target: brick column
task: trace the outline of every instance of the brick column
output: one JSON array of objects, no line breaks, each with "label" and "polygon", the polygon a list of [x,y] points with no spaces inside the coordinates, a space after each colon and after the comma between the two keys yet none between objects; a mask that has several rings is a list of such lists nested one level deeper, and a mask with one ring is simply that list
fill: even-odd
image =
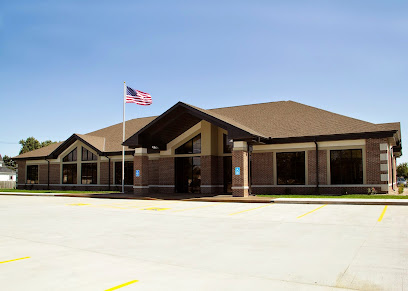
[{"label": "brick column", "polygon": [[[232,192],[233,196],[238,197],[245,197],[249,196],[248,170],[248,160],[247,143],[243,141],[234,142],[234,144],[232,155],[232,166],[233,170],[232,177]],[[236,173],[236,168],[239,168],[239,173]]]},{"label": "brick column", "polygon": [[[136,148],[135,150],[134,161],[134,174],[133,172],[134,180],[134,194],[139,195],[143,195],[148,193],[149,189],[148,178],[149,180],[149,162],[147,154],[147,149],[145,148]],[[138,176],[135,174],[138,173]]]}]

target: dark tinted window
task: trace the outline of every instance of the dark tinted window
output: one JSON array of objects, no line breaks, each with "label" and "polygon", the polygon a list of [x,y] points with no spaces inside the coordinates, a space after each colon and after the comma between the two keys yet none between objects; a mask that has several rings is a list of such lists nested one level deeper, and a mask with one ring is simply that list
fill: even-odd
[{"label": "dark tinted window", "polygon": [[97,184],[97,163],[82,163],[81,166],[81,184]]},{"label": "dark tinted window", "polygon": [[82,161],[92,161],[97,160],[97,156],[83,147],[82,148]]},{"label": "dark tinted window", "polygon": [[184,144],[177,148],[175,151],[176,154],[190,154],[201,153],[201,134],[198,135]]},{"label": "dark tinted window", "polygon": [[230,140],[226,134],[223,134],[223,152],[226,153],[230,153],[232,152],[233,142],[231,141]]},{"label": "dark tinted window", "polygon": [[277,185],[305,185],[305,151],[302,152],[294,152],[278,153],[276,154],[277,164]]},{"label": "dark tinted window", "polygon": [[63,181],[62,179],[63,184],[77,184],[77,164],[63,164]]},{"label": "dark tinted window", "polygon": [[334,150],[330,151],[330,162],[331,180],[331,184],[363,184],[363,172],[362,153],[362,149],[355,149],[351,150]]},{"label": "dark tinted window", "polygon": [[28,166],[27,167],[27,179],[26,183],[29,184],[37,184],[39,183],[38,178],[38,165],[30,165]]},{"label": "dark tinted window", "polygon": [[[125,167],[124,184],[127,185],[133,185],[133,162],[128,161],[126,162],[125,163]],[[122,183],[122,162],[115,162],[115,184],[121,185]]]},{"label": "dark tinted window", "polygon": [[77,150],[76,148],[67,155],[63,158],[63,162],[68,162],[77,161]]}]

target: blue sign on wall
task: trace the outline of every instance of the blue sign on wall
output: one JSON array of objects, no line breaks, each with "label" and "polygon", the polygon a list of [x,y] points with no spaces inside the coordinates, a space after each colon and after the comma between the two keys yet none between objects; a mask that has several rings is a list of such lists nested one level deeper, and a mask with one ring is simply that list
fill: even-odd
[{"label": "blue sign on wall", "polygon": [[139,177],[140,175],[140,170],[136,170],[135,173],[136,177]]},{"label": "blue sign on wall", "polygon": [[240,175],[240,167],[235,167],[235,175]]}]

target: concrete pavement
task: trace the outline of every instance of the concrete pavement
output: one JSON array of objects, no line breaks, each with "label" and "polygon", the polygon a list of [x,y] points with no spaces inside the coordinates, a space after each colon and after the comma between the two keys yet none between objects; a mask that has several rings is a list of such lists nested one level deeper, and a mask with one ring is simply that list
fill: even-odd
[{"label": "concrete pavement", "polygon": [[6,290],[106,290],[123,285],[120,290],[359,290],[402,290],[408,283],[408,232],[407,207],[388,205],[345,205],[283,204],[262,203],[256,204],[183,201],[168,201],[92,199],[62,197],[0,196],[0,288]]}]

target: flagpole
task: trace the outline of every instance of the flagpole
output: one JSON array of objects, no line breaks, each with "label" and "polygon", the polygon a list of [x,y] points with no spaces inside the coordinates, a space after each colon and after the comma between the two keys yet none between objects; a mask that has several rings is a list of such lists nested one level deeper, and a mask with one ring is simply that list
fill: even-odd
[{"label": "flagpole", "polygon": [[[123,143],[125,140],[125,113],[126,95],[126,82],[124,82],[124,89],[123,106]],[[124,176],[125,152],[125,147],[126,146],[122,145],[122,193],[124,193]]]}]

